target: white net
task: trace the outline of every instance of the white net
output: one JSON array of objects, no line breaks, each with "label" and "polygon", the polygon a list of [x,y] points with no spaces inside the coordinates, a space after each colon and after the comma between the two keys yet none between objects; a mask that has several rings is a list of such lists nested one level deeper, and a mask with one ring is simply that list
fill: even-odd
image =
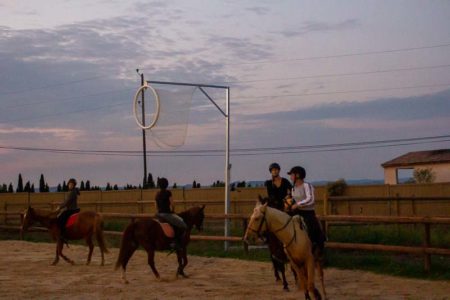
[{"label": "white net", "polygon": [[161,148],[167,148],[171,149],[182,146],[185,141],[189,122],[189,118],[193,95],[197,87],[187,86],[158,86],[152,85],[159,96],[160,102],[159,115],[155,125],[150,130],[154,142]]}]

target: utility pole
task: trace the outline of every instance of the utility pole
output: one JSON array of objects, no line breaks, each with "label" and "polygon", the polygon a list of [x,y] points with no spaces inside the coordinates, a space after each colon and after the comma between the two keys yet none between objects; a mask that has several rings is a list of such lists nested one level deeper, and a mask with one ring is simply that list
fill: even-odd
[{"label": "utility pole", "polygon": [[[147,185],[147,168],[146,149],[146,134],[145,129],[142,129],[143,145],[143,152],[144,172],[143,183],[143,187],[144,189]],[[145,90],[143,88],[141,96],[142,116],[142,123],[144,127],[145,125],[145,109],[144,96],[144,92]],[[144,75],[143,73],[139,73],[139,69],[136,69],[136,72],[140,75],[141,79],[141,86],[145,85],[144,84]]]}]

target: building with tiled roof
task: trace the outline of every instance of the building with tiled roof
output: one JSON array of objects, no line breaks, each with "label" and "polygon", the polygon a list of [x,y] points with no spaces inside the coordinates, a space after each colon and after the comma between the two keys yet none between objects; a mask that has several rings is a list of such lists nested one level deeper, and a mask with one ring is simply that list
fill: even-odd
[{"label": "building with tiled roof", "polygon": [[398,175],[400,170],[408,169],[413,171],[419,169],[431,169],[435,177],[434,182],[450,182],[450,149],[441,149],[439,150],[435,150],[412,152],[402,155],[386,162],[381,165],[384,169],[385,184],[398,184],[399,180],[399,176]]}]

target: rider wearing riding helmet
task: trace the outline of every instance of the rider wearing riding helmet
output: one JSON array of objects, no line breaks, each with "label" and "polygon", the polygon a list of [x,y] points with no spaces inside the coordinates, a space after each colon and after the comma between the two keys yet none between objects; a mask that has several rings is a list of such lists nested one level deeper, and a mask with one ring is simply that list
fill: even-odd
[{"label": "rider wearing riding helmet", "polygon": [[160,189],[155,197],[156,211],[157,209],[157,216],[171,224],[174,228],[175,234],[175,241],[171,244],[171,248],[178,249],[181,247],[182,242],[187,226],[182,218],[175,214],[175,208],[172,193],[167,189],[169,184],[167,178],[160,178],[158,181],[158,185]]},{"label": "rider wearing riding helmet", "polygon": [[281,210],[283,210],[284,199],[290,194],[292,187],[290,183],[287,179],[280,176],[280,165],[277,163],[272,163],[269,167],[269,171],[271,174],[271,180],[265,181],[265,185],[269,199],[269,206]]},{"label": "rider wearing riding helmet", "polygon": [[295,166],[287,173],[290,175],[293,185],[291,195],[292,199],[290,207],[287,208],[292,212],[301,216],[304,220],[308,230],[308,234],[313,246],[313,252],[316,247],[322,251],[324,247],[325,237],[315,213],[315,208],[314,187],[309,183],[304,181],[306,176],[306,172],[304,168],[300,166]]},{"label": "rider wearing riding helmet", "polygon": [[79,192],[78,188],[76,188],[77,182],[74,178],[70,178],[67,184],[69,192],[65,196],[65,200],[58,206],[57,211],[57,222],[60,229],[60,235],[63,240],[65,240],[65,227],[66,223],[70,216],[74,214],[79,212],[80,210],[77,203],[77,198],[80,193]]}]

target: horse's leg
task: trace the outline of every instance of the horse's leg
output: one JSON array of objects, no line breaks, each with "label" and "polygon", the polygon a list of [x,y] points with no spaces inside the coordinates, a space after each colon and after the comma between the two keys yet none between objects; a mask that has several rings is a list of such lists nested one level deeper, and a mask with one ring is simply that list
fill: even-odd
[{"label": "horse's leg", "polygon": [[60,239],[59,238],[58,243],[57,250],[59,254],[59,256],[60,256],[67,262],[73,265],[75,264],[74,261],[65,256],[62,252],[63,248],[64,245],[62,240]]},{"label": "horse's leg", "polygon": [[89,251],[87,260],[86,265],[89,265],[91,261],[93,251],[94,247],[93,240],[92,242],[92,237],[91,235],[86,238],[86,242],[89,248]]},{"label": "horse's leg", "polygon": [[273,267],[275,279],[276,279],[276,282],[280,281],[281,279],[278,273],[278,266],[277,266],[275,258],[274,259],[273,254],[271,254],[271,259]]},{"label": "horse's leg", "polygon": [[55,258],[52,264],[52,265],[56,265],[59,261],[59,244],[62,243],[59,238],[57,239],[56,248]]},{"label": "horse's leg", "polygon": [[103,220],[101,216],[97,215],[95,218],[94,230],[97,242],[100,249],[101,257],[101,266],[104,266],[104,260],[105,262],[104,255],[106,253],[108,253],[105,242],[103,232]]},{"label": "horse's leg", "polygon": [[179,264],[176,276],[180,275],[185,278],[189,277],[184,273],[184,269],[188,263],[187,256],[187,250],[184,246],[184,248],[178,251],[177,250],[177,254],[178,264]]},{"label": "horse's leg", "polygon": [[159,281],[160,277],[160,276],[155,266],[154,257],[155,251],[153,248],[149,247],[144,247],[146,250],[148,254],[148,263],[152,270],[155,276]]},{"label": "horse's leg", "polygon": [[323,267],[324,263],[324,259],[323,248],[322,250],[318,248],[315,252],[314,255],[316,271],[318,271],[320,282],[321,280],[321,284],[322,292],[324,299],[327,299],[325,288],[324,279],[324,272]]},{"label": "horse's leg", "polygon": [[285,291],[289,291],[288,285],[285,274],[285,267],[284,263],[280,263],[282,267],[281,266],[281,271],[283,284],[283,288]]},{"label": "horse's leg", "polygon": [[314,284],[315,278],[315,261],[314,257],[311,252],[311,256],[307,258],[307,260],[304,265],[307,282],[307,291],[312,294],[314,295],[314,299],[320,300],[321,296],[317,289],[316,289]]},{"label": "horse's leg", "polygon": [[318,271],[320,280],[321,282],[322,291],[324,299],[327,299],[325,288],[324,279],[324,273],[322,263],[320,261],[316,261],[316,270]]},{"label": "horse's leg", "polygon": [[285,249],[286,256],[288,257],[291,266],[291,270],[294,272],[294,276],[296,279],[297,285],[299,289],[303,291],[304,291],[306,295],[308,292],[305,285],[305,277],[303,269],[305,265],[301,266],[298,265],[296,260],[292,257],[287,249]]},{"label": "horse's leg", "polygon": [[299,285],[302,291],[304,291],[305,298],[306,300],[310,300],[311,299],[307,285],[308,280],[307,276],[307,272],[306,267],[304,264],[299,270],[299,272],[297,272],[298,280]]},{"label": "horse's leg", "polygon": [[[133,254],[138,247],[138,244],[134,244],[133,242],[128,243],[130,244],[122,245],[121,247],[119,257],[121,258],[122,274],[122,281],[126,284],[130,283],[129,282],[126,278],[126,268],[130,258],[131,258]],[[102,254],[103,256],[103,251]]]}]

